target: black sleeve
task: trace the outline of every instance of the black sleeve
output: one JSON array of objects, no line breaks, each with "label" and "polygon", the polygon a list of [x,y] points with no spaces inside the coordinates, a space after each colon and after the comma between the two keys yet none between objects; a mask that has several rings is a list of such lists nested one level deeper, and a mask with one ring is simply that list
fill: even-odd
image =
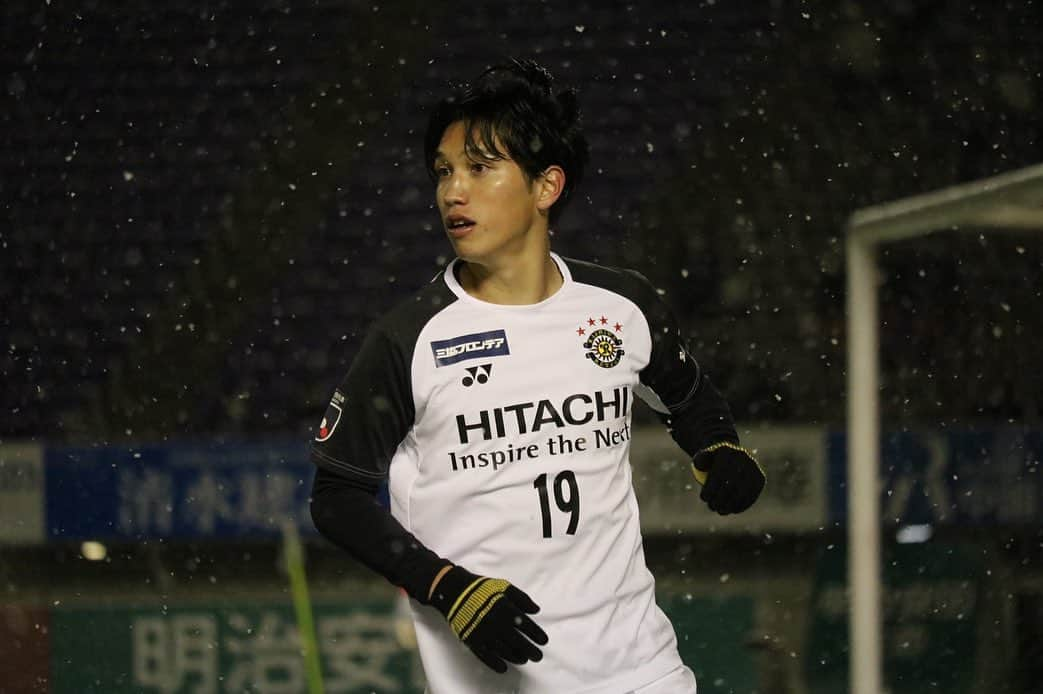
[{"label": "black sleeve", "polygon": [[411,376],[412,345],[405,346],[392,330],[378,323],[367,336],[340,385],[333,394],[330,404],[315,436],[312,448],[312,460],[320,468],[354,480],[363,485],[376,485],[386,478],[391,460],[397,448],[413,425],[414,411]]},{"label": "black sleeve", "polygon": [[392,583],[405,589],[410,596],[424,604],[428,603],[428,591],[435,576],[442,567],[450,563],[427,548],[392,517],[376,498],[377,486],[335,473],[320,467],[317,471],[313,486],[311,508],[313,522],[322,535],[346,551],[359,562],[386,578]]},{"label": "black sleeve", "polygon": [[315,436],[311,457],[318,469],[313,487],[311,514],[318,531],[364,565],[405,589],[410,596],[426,604],[428,589],[436,573],[449,562],[437,556],[408,531],[376,500],[376,491],[386,478],[395,452],[414,424],[415,414],[412,385],[411,364],[419,332],[429,317],[447,304],[446,293],[439,285],[429,285],[417,297],[377,322],[370,331],[333,397]]},{"label": "black sleeve", "polygon": [[646,399],[667,426],[671,435],[681,448],[691,456],[712,444],[726,441],[738,444],[739,440],[727,402],[689,351],[673,313],[649,281],[637,272],[627,271],[635,279],[634,298],[645,315],[651,335],[652,347],[650,361],[640,375],[641,384],[651,390],[655,397]]}]

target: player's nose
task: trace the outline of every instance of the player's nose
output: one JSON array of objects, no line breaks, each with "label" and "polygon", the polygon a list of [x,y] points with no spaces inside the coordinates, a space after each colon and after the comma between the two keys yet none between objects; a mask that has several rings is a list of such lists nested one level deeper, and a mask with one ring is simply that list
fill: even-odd
[{"label": "player's nose", "polygon": [[448,176],[444,181],[439,192],[442,198],[442,202],[447,206],[466,203],[467,199],[467,185],[464,176],[458,175],[454,173]]}]

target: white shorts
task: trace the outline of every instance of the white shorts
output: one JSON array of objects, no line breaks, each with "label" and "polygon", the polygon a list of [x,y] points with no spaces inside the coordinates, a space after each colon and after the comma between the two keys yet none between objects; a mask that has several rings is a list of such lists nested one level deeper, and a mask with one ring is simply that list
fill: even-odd
[{"label": "white shorts", "polygon": [[[687,666],[682,665],[663,676],[626,694],[697,694],[697,686],[694,674]],[[498,694],[507,694],[507,692],[516,692],[516,690],[508,685],[508,689],[503,690]],[[425,694],[430,694],[430,689],[425,687]]]},{"label": "white shorts", "polygon": [[682,666],[673,670],[662,677],[627,694],[697,694],[697,683],[693,672],[686,666]]}]

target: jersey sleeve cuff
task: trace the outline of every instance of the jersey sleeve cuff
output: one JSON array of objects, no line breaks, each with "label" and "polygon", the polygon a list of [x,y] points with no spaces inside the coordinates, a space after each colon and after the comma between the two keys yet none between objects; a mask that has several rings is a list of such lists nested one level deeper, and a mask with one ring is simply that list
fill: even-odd
[{"label": "jersey sleeve cuff", "polygon": [[318,467],[325,469],[343,476],[347,476],[369,485],[378,484],[385,478],[385,474],[359,467],[333,457],[314,447],[311,451],[312,462]]}]

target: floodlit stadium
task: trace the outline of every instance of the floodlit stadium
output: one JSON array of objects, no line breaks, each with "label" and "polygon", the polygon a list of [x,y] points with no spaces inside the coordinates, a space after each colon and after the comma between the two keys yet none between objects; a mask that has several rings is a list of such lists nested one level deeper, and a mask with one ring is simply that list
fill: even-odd
[{"label": "floodlit stadium", "polygon": [[[74,4],[12,0],[2,10],[0,289],[6,306],[0,319],[0,693],[424,693],[436,665],[422,661],[412,599],[318,531],[311,515],[317,443],[358,422],[339,387],[374,325],[455,262],[424,153],[427,119],[455,83],[509,57],[533,58],[576,92],[590,157],[577,192],[549,228],[555,256],[640,271],[676,317],[680,362],[694,360],[726,398],[739,437],[768,478],[750,510],[722,517],[700,500],[705,477],[672,435],[678,412],[623,383],[586,391],[581,378],[618,374],[643,349],[631,322],[600,312],[579,317],[539,365],[510,374],[524,330],[477,326],[419,340],[431,374],[451,373],[467,411],[447,425],[460,442],[491,441],[485,450],[455,449],[442,460],[459,484],[529,468],[533,547],[557,545],[551,572],[566,597],[593,554],[576,536],[604,525],[588,481],[555,463],[601,450],[625,451],[656,602],[675,632],[677,653],[704,694],[1043,693],[1043,295],[1040,8],[1030,5],[908,2],[623,4],[329,2]],[[398,488],[367,468],[382,506],[402,512]],[[510,667],[502,689],[522,692],[535,662]],[[635,636],[579,630],[576,635],[610,647]],[[562,389],[535,398],[518,390],[547,380]],[[373,412],[397,417],[397,404],[376,397]],[[476,486],[473,498],[497,510],[494,493]],[[655,346],[654,310],[641,305]]]}]

